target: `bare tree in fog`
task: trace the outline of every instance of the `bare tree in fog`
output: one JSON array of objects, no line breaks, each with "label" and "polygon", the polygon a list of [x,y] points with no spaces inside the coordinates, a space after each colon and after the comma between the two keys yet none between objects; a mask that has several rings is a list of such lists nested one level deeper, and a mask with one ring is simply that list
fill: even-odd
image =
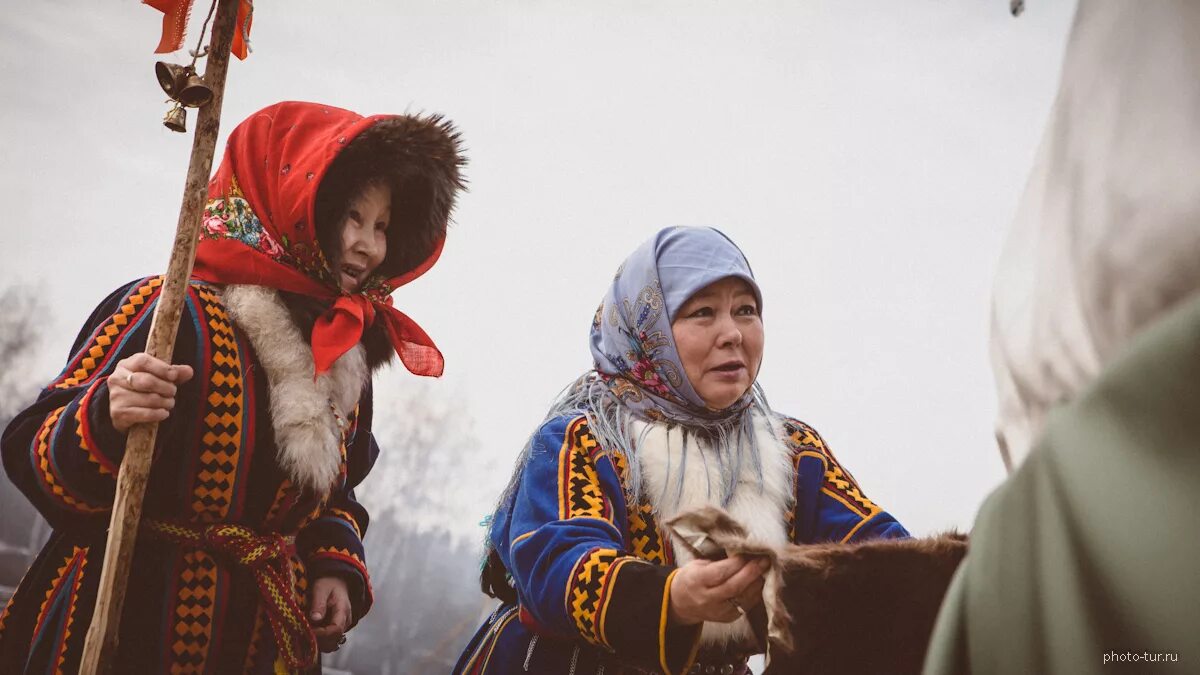
[{"label": "bare tree in fog", "polygon": [[463,523],[477,524],[481,515],[463,507],[464,467],[480,461],[479,444],[462,399],[447,392],[443,383],[406,379],[401,386],[376,390],[375,433],[382,452],[374,469],[356,493],[372,515],[365,542],[376,602],[369,615],[348,636],[348,642],[336,653],[325,657],[325,664],[357,674],[396,675],[421,672],[448,672],[489,604],[478,587],[480,541],[461,535]]},{"label": "bare tree in fog", "polygon": [[4,425],[34,398],[38,385],[32,374],[31,361],[36,357],[39,338],[42,334],[42,327],[37,321],[45,322],[46,314],[44,310],[36,307],[34,290],[27,287],[9,287],[0,292],[0,422]]},{"label": "bare tree in fog", "polygon": [[[33,289],[25,287],[9,287],[0,292],[0,429],[6,428],[12,417],[32,402],[40,385],[33,366],[38,353],[47,313],[43,308],[36,308],[36,295]],[[0,527],[0,600],[5,602],[49,535],[49,527],[28,501],[5,476],[0,481]]]}]

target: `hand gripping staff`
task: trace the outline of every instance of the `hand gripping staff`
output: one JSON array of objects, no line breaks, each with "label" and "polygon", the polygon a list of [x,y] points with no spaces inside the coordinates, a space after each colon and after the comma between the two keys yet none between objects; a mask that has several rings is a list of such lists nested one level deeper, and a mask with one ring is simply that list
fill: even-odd
[{"label": "hand gripping staff", "polygon": [[[149,332],[146,353],[166,361],[171,358],[194,260],[200,222],[219,129],[225,82],[237,22],[249,27],[249,21],[238,22],[240,8],[244,19],[250,4],[245,0],[214,0],[216,7],[204,80],[212,92],[211,100],[200,106],[180,213],[168,268]],[[94,615],[85,642],[80,671],[81,675],[99,675],[111,672],[118,645],[119,625],[132,557],[142,513],[143,502],[157,430],[157,423],[136,424],[129,430],[125,454],[120,467]],[[185,24],[188,2],[167,3],[182,6]],[[162,0],[146,2],[162,10]],[[164,43],[167,39],[168,21],[164,21]],[[172,48],[160,47],[160,51],[173,51],[177,45]],[[173,15],[164,11],[166,20]]]}]

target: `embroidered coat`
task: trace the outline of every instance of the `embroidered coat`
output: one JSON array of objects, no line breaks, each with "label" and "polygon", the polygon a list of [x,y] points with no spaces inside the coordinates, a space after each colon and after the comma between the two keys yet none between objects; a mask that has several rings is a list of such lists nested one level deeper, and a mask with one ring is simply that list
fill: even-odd
[{"label": "embroidered coat", "polygon": [[[255,573],[226,555],[172,541],[147,530],[146,523],[237,524],[259,534],[278,535],[290,545],[283,556],[294,598],[302,604],[311,580],[334,574],[348,580],[355,621],[371,607],[371,589],[361,541],[369,519],[352,492],[370,469],[379,451],[371,434],[371,400],[368,378],[356,413],[348,415],[336,467],[335,487],[325,495],[293,485],[295,472],[284,470],[271,419],[271,394],[261,351],[232,319],[218,287],[193,280],[188,290],[173,362],[193,366],[196,376],[178,389],[176,412],[160,426],[125,603],[115,673],[273,673],[282,671],[277,642]],[[119,360],[143,350],[162,280],[154,276],[116,291],[99,305],[78,336],[66,368],[5,431],[2,444],[4,466],[9,476],[53,526],[53,534],[0,616],[0,673],[77,673],[84,638],[92,618],[117,472],[124,450],[124,438],[109,421],[107,378]]]},{"label": "embroidered coat", "polygon": [[[700,643],[700,628],[668,625],[669,587],[677,559],[645,492],[633,503],[624,456],[600,446],[583,416],[563,416],[547,421],[536,434],[511,508],[498,512],[488,535],[515,588],[518,602],[502,604],[480,627],[456,665],[455,675],[492,675],[517,672],[552,674],[682,673],[691,666]],[[907,536],[907,532],[893,517],[864,496],[852,476],[842,468],[816,432],[800,421],[782,418],[782,434],[790,456],[794,503],[776,515],[786,524],[788,539],[801,543]]]}]

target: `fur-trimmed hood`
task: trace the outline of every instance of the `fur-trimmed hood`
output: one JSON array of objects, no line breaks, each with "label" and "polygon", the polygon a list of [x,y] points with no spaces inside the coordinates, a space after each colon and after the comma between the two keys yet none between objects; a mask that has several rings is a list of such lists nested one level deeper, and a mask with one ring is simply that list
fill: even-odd
[{"label": "fur-trimmed hood", "polygon": [[[460,136],[451,122],[439,115],[382,116],[346,144],[345,149],[332,159],[325,184],[320,187],[316,196],[314,217],[317,224],[335,220],[339,214],[323,217],[322,208],[339,208],[349,196],[330,183],[335,180],[335,174],[344,173],[351,177],[363,173],[385,176],[391,184],[393,195],[393,221],[404,224],[403,230],[392,228],[389,232],[388,262],[392,264],[392,276],[406,274],[428,259],[445,236],[457,195],[466,186],[461,170],[467,161],[462,153]],[[346,167],[344,172],[334,171]]]},{"label": "fur-trimmed hood", "polygon": [[[230,133],[223,159],[209,185],[205,227],[197,251],[197,268],[210,283],[252,283],[312,296],[340,294],[337,282],[325,271],[316,232],[323,219],[336,218],[365,178],[385,179],[404,194],[399,216],[407,223],[402,228],[388,228],[422,242],[403,252],[409,263],[393,267],[379,290],[387,293],[419,276],[435,263],[458,194],[466,185],[461,171],[465,164],[460,137],[452,123],[439,115],[376,115],[365,117],[351,111],[321,104],[291,101],[276,104],[252,114]],[[318,215],[318,198],[330,212]],[[318,294],[311,282],[328,290]]]},{"label": "fur-trimmed hood", "polygon": [[[254,284],[333,303],[363,304],[364,299],[391,324],[387,332],[410,371],[422,375],[440,375],[444,363],[432,339],[412,320],[389,307],[388,296],[396,288],[424,274],[439,258],[456,195],[465,185],[460,171],[464,163],[458,133],[449,122],[437,115],[380,115],[364,117],[350,111],[314,103],[281,102],[253,114],[230,133],[223,160],[211,182],[193,276],[215,284]],[[329,266],[317,233],[336,229],[354,192],[380,179],[393,185],[393,226],[388,228],[389,255],[349,301]],[[312,336],[321,370],[341,353],[333,350],[350,342],[344,333],[365,329],[362,322],[340,322],[338,332],[321,323]],[[318,200],[323,204],[321,218],[316,215]]]}]

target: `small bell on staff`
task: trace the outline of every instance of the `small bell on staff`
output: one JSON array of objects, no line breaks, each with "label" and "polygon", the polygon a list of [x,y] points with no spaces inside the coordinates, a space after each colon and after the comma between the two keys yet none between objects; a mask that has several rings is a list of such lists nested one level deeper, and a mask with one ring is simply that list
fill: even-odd
[{"label": "small bell on staff", "polygon": [[159,61],[155,64],[155,70],[156,76],[161,87],[169,97],[187,107],[200,107],[208,103],[212,98],[213,92],[201,76],[197,74],[192,65],[184,66]]},{"label": "small bell on staff", "polygon": [[163,118],[163,124],[169,129],[176,132],[186,133],[186,110],[180,102],[176,101],[172,105]]}]

